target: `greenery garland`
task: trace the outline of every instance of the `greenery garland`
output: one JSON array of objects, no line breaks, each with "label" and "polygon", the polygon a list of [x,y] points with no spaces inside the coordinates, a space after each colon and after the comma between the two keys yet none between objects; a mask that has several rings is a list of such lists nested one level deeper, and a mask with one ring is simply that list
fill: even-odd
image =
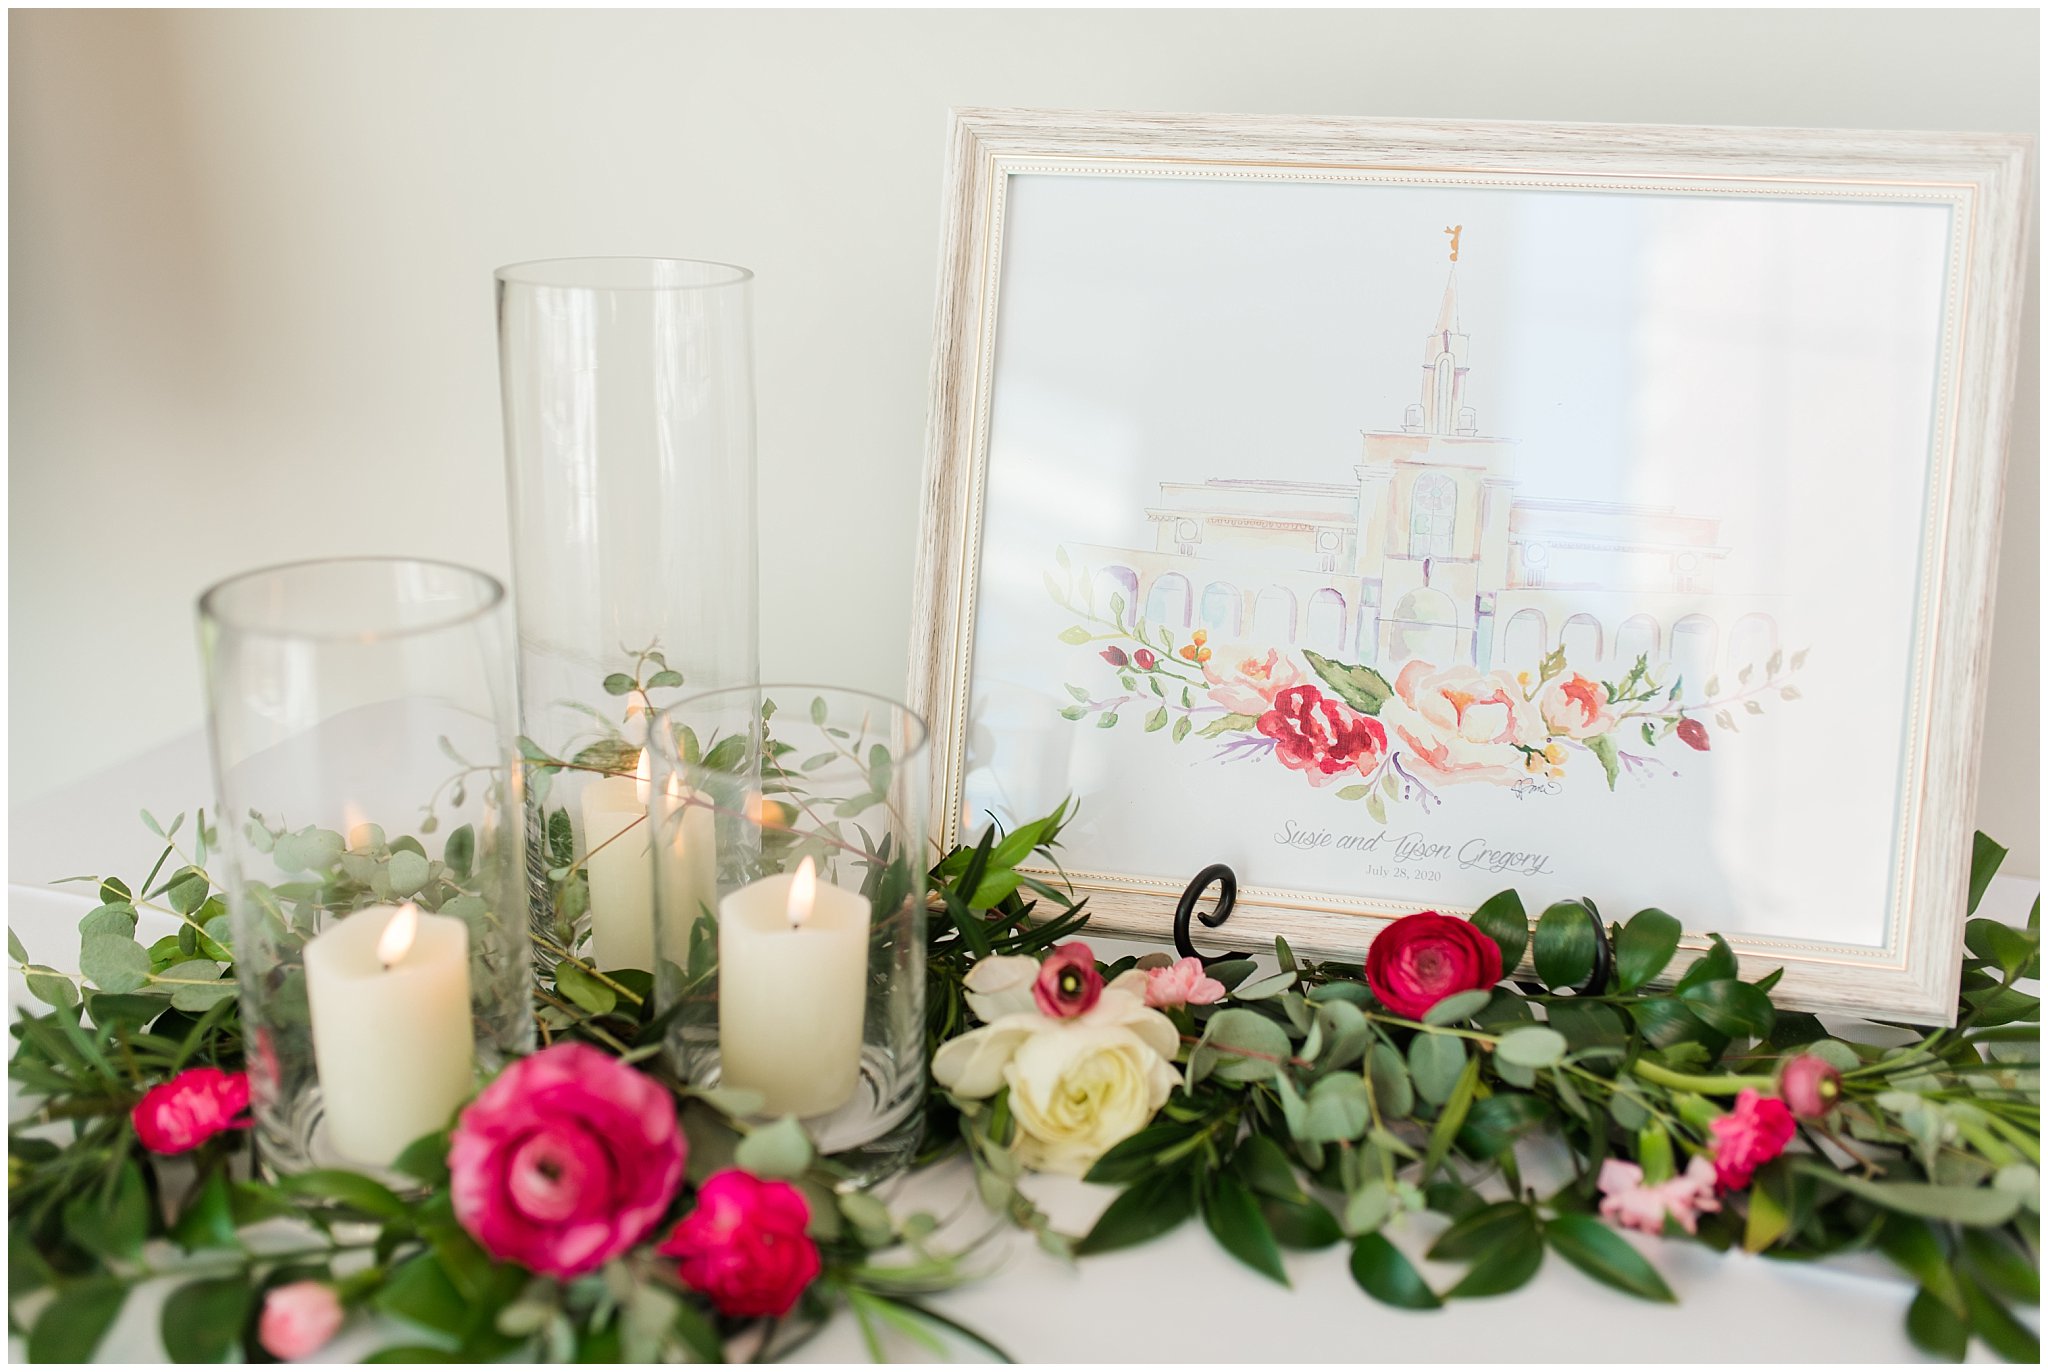
[{"label": "greenery garland", "polygon": [[[1474,915],[1494,975],[1531,955],[1534,978],[1466,987],[1413,1014],[1395,1013],[1356,964],[1304,961],[1277,940],[1273,972],[1242,959],[1212,966],[1213,1003],[1170,1003],[1178,1083],[1150,1121],[1099,1154],[1086,1176],[1121,1190],[1086,1236],[1061,1235],[1019,1186],[1031,1151],[1008,1094],[930,1093],[923,1162],[964,1149],[989,1207],[1064,1258],[1142,1243],[1198,1214],[1225,1250],[1283,1284],[1282,1250],[1350,1245],[1350,1271],[1373,1298],[1413,1310],[1519,1288],[1552,1253],[1599,1281],[1650,1301],[1674,1299],[1652,1265],[1598,1217],[1603,1166],[1622,1160],[1651,1188],[1713,1154],[1729,1100],[1788,1094],[1787,1064],[1806,1059],[1834,1089],[1796,1124],[1798,1139],[1696,1214],[1675,1206],[1666,1234],[1795,1260],[1866,1249],[1888,1256],[1917,1284],[1907,1331],[1929,1353],[1960,1359],[1973,1336],[2007,1359],[2035,1361],[2039,1342],[2010,1306],[2038,1302],[2038,1000],[2014,984],[2039,972],[2038,902],[2026,931],[1972,918],[1957,1025],[1887,1049],[1834,1040],[1816,1018],[1772,1006],[1776,974],[1745,983],[1720,938],[1669,987],[1655,984],[1677,949],[1679,921],[1652,909],[1605,930],[1615,975],[1599,994],[1574,994],[1594,973],[1604,929],[1591,901],[1560,902],[1530,922],[1518,896],[1504,891]],[[725,1314],[645,1244],[590,1274],[559,1281],[493,1258],[455,1218],[448,1191],[448,1135],[424,1138],[401,1159],[415,1198],[359,1173],[329,1169],[270,1181],[251,1174],[246,1132],[224,1129],[173,1159],[145,1149],[135,1123],[144,1094],[197,1068],[235,1072],[244,1062],[225,905],[205,862],[217,839],[202,812],[181,846],[182,818],[160,827],[165,850],[143,882],[97,879],[100,904],[81,920],[81,977],[33,964],[10,932],[10,952],[46,1012],[16,1018],[10,1075],[27,1110],[10,1125],[10,1326],[39,1362],[89,1358],[138,1283],[176,1277],[160,1329],[175,1359],[265,1358],[258,1320],[279,1289],[309,1281],[419,1331],[370,1359],[719,1359],[780,1353],[837,1308],[851,1311],[879,1360],[881,1330],[1000,1349],[931,1309],[922,1298],[973,1275],[976,1245],[943,1251],[932,1215],[896,1216],[817,1157],[793,1120],[755,1129],[724,1114],[719,1097],[675,1083],[693,1187],[724,1166],[790,1182],[806,1197],[821,1270],[783,1320]],[[1087,913],[1068,893],[1019,869],[1054,859],[1067,809],[946,855],[932,870],[928,1001],[932,1052],[976,1031],[976,967],[1042,956],[1066,987],[1164,974],[1126,960],[1104,967],[1074,950]],[[535,996],[549,1041],[587,1043],[659,1075],[658,1035],[647,973],[599,969],[559,946]],[[1450,1218],[1428,1256],[1469,1265],[1448,1290],[1435,1290],[1384,1234],[1400,1217],[1429,1211]],[[1979,835],[1969,897],[1972,913],[2004,851]],[[178,933],[144,947],[134,934],[141,907],[174,914]],[[1539,1195],[1541,1140],[1567,1161],[1565,1181]]]}]

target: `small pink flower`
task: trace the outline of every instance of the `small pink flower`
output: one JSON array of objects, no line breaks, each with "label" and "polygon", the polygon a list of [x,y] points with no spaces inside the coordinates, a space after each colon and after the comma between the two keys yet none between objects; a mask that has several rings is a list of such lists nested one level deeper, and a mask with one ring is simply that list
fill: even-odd
[{"label": "small pink flower", "polygon": [[452,1200],[457,1220],[489,1253],[545,1275],[568,1278],[593,1270],[641,1240],[659,1220],[681,1183],[687,1149],[672,1099],[659,1083],[607,1054],[581,1044],[560,1044],[513,1063],[463,1111],[454,1132],[449,1158]]},{"label": "small pink flower", "polygon": [[1043,961],[1033,988],[1034,1000],[1041,1013],[1052,1018],[1072,1018],[1086,1013],[1099,999],[1104,985],[1090,947],[1085,942],[1071,941],[1056,947]]},{"label": "small pink flower", "polygon": [[1714,1166],[1721,1186],[1729,1190],[1747,1187],[1756,1168],[1778,1157],[1797,1132],[1793,1114],[1784,1101],[1746,1088],[1738,1094],[1734,1111],[1713,1120],[1710,1127],[1715,1136]]},{"label": "small pink flower", "polygon": [[1183,957],[1169,966],[1146,969],[1145,1004],[1155,1009],[1189,1005],[1204,1005],[1218,1002],[1228,993],[1223,983],[1206,975],[1202,962],[1196,957]]},{"label": "small pink flower", "polygon": [[248,1125],[235,1118],[249,1107],[250,1085],[247,1073],[202,1067],[188,1069],[169,1081],[150,1087],[130,1113],[139,1140],[148,1151],[172,1155],[192,1150],[226,1130]]},{"label": "small pink flower", "polygon": [[1715,1171],[1712,1163],[1702,1156],[1695,1156],[1683,1173],[1655,1185],[1645,1185],[1640,1165],[1611,1157],[1603,1163],[1597,1184],[1604,1195],[1599,1208],[1601,1216],[1614,1224],[1661,1236],[1667,1218],[1675,1221],[1689,1234],[1697,1234],[1697,1215],[1719,1211],[1721,1207],[1715,1193]]},{"label": "small pink flower", "polygon": [[332,1339],[344,1321],[344,1309],[333,1287],[321,1281],[305,1280],[274,1287],[265,1296],[258,1324],[258,1341],[265,1351],[281,1361],[294,1361],[311,1356]]},{"label": "small pink flower", "polygon": [[676,1225],[657,1251],[679,1259],[678,1274],[684,1284],[707,1295],[722,1313],[739,1318],[778,1317],[787,1314],[822,1269],[819,1251],[807,1232],[810,1208],[798,1189],[782,1181],[764,1181],[737,1169],[715,1173],[700,1187],[695,1208]]},{"label": "small pink flower", "polygon": [[1806,1120],[1819,1120],[1832,1110],[1840,1094],[1841,1073],[1833,1064],[1815,1054],[1801,1054],[1787,1062],[1781,1073],[1779,1084],[1781,1096],[1796,1117]]}]

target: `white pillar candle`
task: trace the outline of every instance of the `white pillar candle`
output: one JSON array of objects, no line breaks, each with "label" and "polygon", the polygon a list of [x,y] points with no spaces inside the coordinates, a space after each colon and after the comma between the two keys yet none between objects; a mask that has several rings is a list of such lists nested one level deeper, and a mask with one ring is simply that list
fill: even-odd
[{"label": "white pillar candle", "polygon": [[649,797],[648,754],[643,749],[636,777],[600,777],[584,788],[581,798],[589,898],[593,958],[600,970],[653,969],[654,885],[648,818]]},{"label": "white pillar candle", "polygon": [[814,863],[807,856],[796,871],[757,880],[725,897],[719,904],[719,1013],[722,1084],[762,1093],[765,1113],[813,1116],[828,1113],[849,1102],[858,1084],[865,1011],[871,902],[857,893],[817,881]]},{"label": "white pillar candle", "polygon": [[474,1086],[474,1032],[472,1027],[467,927],[460,919],[423,913],[409,905],[368,907],[342,919],[304,945],[304,962],[315,1062],[321,1086],[327,1136],[336,1152],[360,1164],[387,1166],[413,1141],[444,1126]]},{"label": "white pillar candle", "polygon": [[679,966],[686,966],[692,926],[717,905],[715,822],[712,798],[701,792],[683,793],[675,777],[670,778],[657,821],[660,920],[662,940],[661,956]]}]

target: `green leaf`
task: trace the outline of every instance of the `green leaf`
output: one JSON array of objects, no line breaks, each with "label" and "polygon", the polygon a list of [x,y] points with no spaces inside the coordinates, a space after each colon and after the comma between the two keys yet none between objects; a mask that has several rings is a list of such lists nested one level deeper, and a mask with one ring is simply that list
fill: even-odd
[{"label": "green leaf", "polygon": [[168,979],[196,981],[204,984],[172,986],[171,1004],[175,1009],[191,1013],[203,1013],[223,1001],[233,998],[238,990],[233,970],[224,971],[214,962],[203,958],[176,963],[165,969],[162,976]]},{"label": "green leaf", "polygon": [[1462,1261],[1475,1258],[1525,1233],[1534,1233],[1537,1227],[1536,1215],[1526,1203],[1511,1200],[1491,1203],[1469,1213],[1444,1231],[1431,1246],[1427,1255],[1432,1261]]},{"label": "green leaf", "polygon": [[1550,989],[1559,990],[1577,987],[1591,976],[1595,963],[1597,934],[1594,917],[1583,903],[1578,901],[1560,901],[1547,908],[1537,922],[1534,940],[1534,962],[1539,977]]},{"label": "green leaf", "polygon": [[754,1130],[739,1142],[734,1155],[738,1166],[758,1177],[766,1179],[784,1179],[799,1177],[810,1167],[815,1155],[811,1140],[795,1117],[787,1115],[771,1124]]},{"label": "green leaf", "polygon": [[1276,1074],[1279,1063],[1290,1056],[1291,1041],[1286,1031],[1273,1021],[1254,1011],[1231,1007],[1212,1015],[1196,1053],[1209,1052],[1218,1058],[1212,1074],[1223,1081],[1244,1082],[1267,1080]]},{"label": "green leaf", "polygon": [[74,1195],[63,1205],[63,1221],[68,1238],[103,1258],[132,1259],[140,1252],[148,1231],[149,1215],[147,1193],[139,1164],[132,1159],[122,1164],[108,1189],[97,1186]]},{"label": "green leaf", "polygon": [[1471,1298],[1503,1294],[1517,1289],[1526,1284],[1540,1268],[1544,1252],[1543,1239],[1534,1225],[1509,1236],[1499,1245],[1482,1254],[1466,1273],[1445,1295],[1451,1299]]},{"label": "green leaf", "polygon": [[1838,1189],[1847,1191],[1888,1210],[1970,1226],[1997,1226],[2009,1221],[2018,1211],[2022,1199],[2017,1195],[1988,1186],[1943,1185],[1923,1182],[1874,1182],[1825,1164],[1801,1159],[1800,1169]]},{"label": "green leaf", "polygon": [[1091,638],[1089,631],[1084,627],[1076,625],[1063,630],[1058,636],[1061,642],[1075,646],[1083,645],[1089,642]]},{"label": "green leaf", "polygon": [[402,898],[416,894],[427,884],[431,873],[430,864],[424,856],[404,849],[392,851],[385,867],[385,874],[393,896]]},{"label": "green leaf", "polygon": [[1368,667],[1338,663],[1311,650],[1304,650],[1304,656],[1311,667],[1343,702],[1363,715],[1376,716],[1384,703],[1393,693],[1393,688],[1380,674]]},{"label": "green leaf", "polygon": [[[79,929],[81,935],[107,933],[130,939],[134,937],[138,919],[136,909],[126,901],[99,905],[80,920]],[[18,960],[26,961],[25,957]]]},{"label": "green leaf", "polygon": [[1916,1346],[1933,1357],[1952,1362],[1962,1362],[1967,1354],[1970,1332],[1968,1322],[1923,1287],[1914,1297],[1907,1312],[1906,1326],[1909,1337]]},{"label": "green leaf", "polygon": [[1448,1101],[1444,1105],[1433,1127],[1422,1165],[1421,1179],[1428,1180],[1447,1156],[1470,1107],[1476,1090],[1480,1065],[1476,1056],[1467,1060]]},{"label": "green leaf", "polygon": [[615,696],[623,696],[635,690],[637,683],[633,676],[620,672],[609,673],[603,680],[602,687],[608,694]]},{"label": "green leaf", "polygon": [[1962,1230],[1962,1248],[1971,1273],[1989,1290],[2012,1300],[2032,1305],[2039,1303],[2039,1274],[2032,1259],[2000,1231],[1978,1228]]},{"label": "green leaf", "polygon": [[1248,1266],[1284,1286],[1289,1284],[1274,1236],[1249,1189],[1229,1174],[1215,1177],[1213,1189],[1204,1207],[1204,1221],[1223,1248]]},{"label": "green leaf", "polygon": [[1618,989],[1624,992],[1633,991],[1648,983],[1664,970],[1677,948],[1682,932],[1680,921],[1660,910],[1649,907],[1637,913],[1621,930],[1615,942],[1615,970]]},{"label": "green leaf", "polygon": [[1201,738],[1213,738],[1229,732],[1244,732],[1255,728],[1260,716],[1240,713],[1229,713],[1212,720],[1199,730],[1197,736]]},{"label": "green leaf", "polygon": [[[15,932],[10,927],[7,931],[7,944],[10,956],[16,963],[25,964],[30,961],[29,956],[24,946]],[[133,934],[131,925],[129,933]]]},{"label": "green leaf", "polygon": [[84,976],[100,990],[115,993],[133,992],[147,984],[151,969],[148,953],[131,938],[108,933],[87,934],[81,941],[80,968]]},{"label": "green leaf", "polygon": [[412,1218],[412,1208],[387,1187],[367,1176],[339,1169],[314,1169],[280,1177],[276,1183],[278,1189],[306,1198],[330,1203],[380,1219],[405,1222]]},{"label": "green leaf", "polygon": [[1966,1315],[1966,1306],[1942,1241],[1928,1222],[1913,1216],[1894,1212],[1886,1215],[1877,1237],[1877,1245],[1895,1264],[1918,1282],[1923,1291],[1938,1300],[1959,1318]]},{"label": "green leaf", "polygon": [[215,1169],[191,1196],[171,1233],[173,1240],[188,1252],[209,1249],[231,1249],[238,1246],[231,1186],[224,1172]]},{"label": "green leaf", "polygon": [[1546,1026],[1531,1024],[1511,1029],[1499,1039],[1495,1050],[1498,1060],[1533,1069],[1547,1068],[1557,1064],[1565,1055],[1568,1045],[1563,1035]]},{"label": "green leaf", "polygon": [[584,1010],[594,1015],[607,1015],[617,1006],[617,996],[613,989],[572,961],[562,960],[557,963],[555,969],[556,986],[563,996]]},{"label": "green leaf", "polygon": [[1469,1019],[1485,1008],[1492,998],[1492,988],[1481,988],[1461,992],[1445,997],[1429,1007],[1422,1017],[1422,1023],[1434,1026],[1447,1026]]},{"label": "green leaf", "polygon": [[393,1170],[419,1181],[431,1188],[445,1185],[449,1176],[447,1157],[449,1149],[449,1135],[444,1131],[437,1131],[414,1141],[402,1150],[392,1165]]},{"label": "green leaf", "polygon": [[1366,1061],[1375,1099],[1382,1115],[1389,1119],[1407,1118],[1414,1111],[1415,1095],[1406,1062],[1398,1051],[1388,1043],[1375,1043]]},{"label": "green leaf", "polygon": [[1116,1144],[1099,1157],[1084,1176],[1084,1180],[1097,1184],[1120,1185],[1135,1181],[1155,1171],[1157,1157],[1163,1151],[1189,1139],[1193,1134],[1186,1125],[1168,1122],[1153,1124]]},{"label": "green leaf", "polygon": [[1624,1238],[1591,1215],[1569,1213],[1556,1216],[1544,1226],[1544,1236],[1551,1248],[1575,1267],[1600,1282],[1643,1299],[1674,1304],[1677,1299],[1655,1268]]},{"label": "green leaf", "polygon": [[51,969],[32,966],[24,969],[24,980],[31,995],[43,1003],[61,1009],[76,1005],[79,1001],[78,989],[71,979]]},{"label": "green leaf", "polygon": [[89,1361],[124,1305],[129,1287],[115,1278],[91,1278],[64,1286],[37,1319],[26,1343],[28,1361],[42,1363],[83,1363]]},{"label": "green leaf", "polygon": [[1504,970],[1511,975],[1521,960],[1529,939],[1529,925],[1524,905],[1518,893],[1511,889],[1500,892],[1489,898],[1474,911],[1470,921],[1492,939],[1501,949]]},{"label": "green leaf", "polygon": [[1710,981],[1736,978],[1739,971],[1738,961],[1733,951],[1719,934],[1709,935],[1709,949],[1689,965],[1674,987],[1675,991],[1682,993],[1694,986]]},{"label": "green leaf", "polygon": [[1439,1308],[1442,1303],[1405,1256],[1379,1233],[1369,1233],[1354,1242],[1350,1263],[1352,1276],[1359,1286],[1382,1303],[1402,1309],[1422,1310]]},{"label": "green leaf", "polygon": [[1514,1092],[1504,1092],[1473,1102],[1458,1136],[1458,1144],[1469,1156],[1489,1160],[1500,1156],[1521,1136],[1530,1132],[1550,1118],[1551,1108],[1541,1097]]},{"label": "green leaf", "polygon": [[252,1305],[254,1290],[243,1277],[226,1277],[187,1283],[169,1295],[161,1312],[160,1331],[164,1348],[174,1362],[184,1363],[229,1361]]},{"label": "green leaf", "polygon": [[1281,1247],[1297,1250],[1315,1250],[1329,1247],[1342,1240],[1344,1234],[1337,1221],[1327,1208],[1317,1201],[1305,1198],[1295,1201],[1260,1197],[1261,1211]]},{"label": "green leaf", "polygon": [[1317,1081],[1308,1094],[1303,1125],[1297,1136],[1307,1142],[1334,1143],[1355,1140],[1364,1134],[1371,1121],[1370,1105],[1365,1082],[1361,1076],[1349,1072],[1334,1074]]},{"label": "green leaf", "polygon": [[1427,1102],[1440,1106],[1451,1097],[1466,1061],[1466,1049],[1461,1039],[1448,1034],[1417,1032],[1408,1049],[1408,1067],[1416,1092]]},{"label": "green leaf", "polygon": [[428,1251],[398,1266],[375,1297],[375,1304],[386,1313],[433,1331],[459,1337],[467,1327],[471,1316],[471,1307],[451,1281],[434,1254]]},{"label": "green leaf", "polygon": [[1716,980],[1686,988],[1680,997],[1697,1017],[1711,1028],[1731,1037],[1767,1038],[1773,1025],[1775,1012],[1768,995],[1756,986],[1734,980]]},{"label": "green leaf", "polygon": [[210,892],[210,883],[205,874],[187,866],[172,877],[165,891],[168,902],[178,914],[189,916],[205,902]]},{"label": "green leaf", "polygon": [[1968,891],[1967,914],[1975,913],[1990,882],[2007,855],[2008,850],[1981,832],[1974,834]]},{"label": "green leaf", "polygon": [[1610,792],[1615,790],[1620,770],[1618,748],[1610,735],[1597,735],[1583,740],[1586,747],[1601,763]]},{"label": "green leaf", "polygon": [[1975,1333],[2004,1360],[2025,1365],[2037,1365],[2040,1361],[2039,1336],[2020,1322],[2005,1305],[1973,1278],[1965,1274],[1959,1278]]},{"label": "green leaf", "polygon": [[1166,708],[1162,706],[1157,708],[1147,716],[1144,726],[1144,732],[1154,732],[1166,726],[1169,716]]},{"label": "green leaf", "polygon": [[1089,1231],[1073,1248],[1077,1255],[1105,1252],[1147,1242],[1175,1228],[1194,1212],[1194,1190],[1188,1174],[1176,1169],[1162,1169],[1123,1190],[1111,1203]]},{"label": "green leaf", "polygon": [[[1271,1138],[1263,1134],[1252,1134],[1239,1148],[1232,1161],[1237,1175],[1257,1194],[1285,1201],[1300,1202],[1306,1198],[1284,1149]],[[1186,1131],[1179,1131],[1182,1138],[1191,1137]],[[1097,1179],[1092,1168],[1088,1180]]]}]

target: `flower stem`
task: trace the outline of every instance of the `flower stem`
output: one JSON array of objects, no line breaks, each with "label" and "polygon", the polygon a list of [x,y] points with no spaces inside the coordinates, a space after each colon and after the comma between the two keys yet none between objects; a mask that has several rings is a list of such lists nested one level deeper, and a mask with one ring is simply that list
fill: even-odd
[{"label": "flower stem", "polygon": [[1768,1076],[1741,1076],[1701,1075],[1682,1073],[1639,1058],[1631,1067],[1633,1074],[1645,1080],[1672,1089],[1682,1090],[1701,1095],[1735,1095],[1745,1088],[1773,1092],[1776,1088],[1775,1078]]}]

